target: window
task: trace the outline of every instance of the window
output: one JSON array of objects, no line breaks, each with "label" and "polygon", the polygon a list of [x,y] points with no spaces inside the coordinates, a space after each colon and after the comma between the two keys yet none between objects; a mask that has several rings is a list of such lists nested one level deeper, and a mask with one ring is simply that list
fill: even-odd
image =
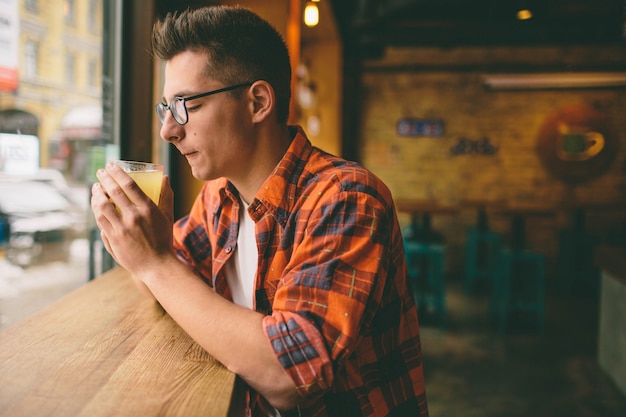
[{"label": "window", "polygon": [[100,8],[100,0],[89,0],[88,9],[88,13],[87,17],[88,21],[88,27],[91,32],[94,33],[98,31],[99,27],[98,23],[100,14],[99,12]]},{"label": "window", "polygon": [[[0,297],[0,330],[9,327],[86,282],[114,264],[103,251],[89,208],[90,184],[96,181],[94,173],[106,160],[121,155],[120,143],[125,143],[134,152],[150,140],[150,123],[142,123],[139,129],[132,129],[137,114],[153,113],[154,99],[141,94],[128,103],[128,91],[122,91],[122,80],[153,87],[151,77],[142,76],[152,70],[152,62],[143,63],[144,48],[135,45],[124,55],[134,35],[150,29],[145,23],[146,15],[141,13],[129,13],[133,21],[122,20],[123,10],[134,10],[133,2],[122,0],[0,0],[0,10],[10,34],[0,50],[0,56],[11,65],[6,72],[12,77],[0,80],[0,183],[9,176],[24,175],[23,182],[45,182],[72,205],[71,231],[51,230],[50,240],[38,241],[39,232],[48,230],[53,223],[47,218],[20,223],[31,228],[27,231],[10,227],[20,215],[7,217],[0,206],[0,287],[6,284],[17,296]],[[0,200],[22,197],[22,193],[0,191]],[[165,162],[171,149],[159,140],[159,151]],[[46,198],[39,202],[42,210],[52,199]],[[135,65],[140,65],[141,71],[126,71]],[[87,220],[87,231],[83,226],[77,219]],[[149,0],[145,4],[163,4],[168,3]],[[121,65],[127,59],[132,65]]]},{"label": "window", "polygon": [[99,87],[98,82],[98,71],[99,69],[98,64],[98,60],[94,58],[90,58],[88,62],[88,69],[87,78],[88,86],[91,88],[97,88]]},{"label": "window", "polygon": [[33,40],[27,40],[24,45],[24,77],[27,79],[34,79],[38,78],[39,72],[39,43]]},{"label": "window", "polygon": [[38,0],[25,0],[25,9],[29,12],[33,14],[39,14],[39,7]]},{"label": "window", "polygon": [[74,53],[68,52],[65,57],[65,79],[66,85],[72,85],[76,84],[75,80],[76,72],[75,74],[76,61],[76,57]]},{"label": "window", "polygon": [[[121,21],[121,0],[0,0],[0,15],[10,23],[2,27],[9,32],[0,50],[0,57],[9,64],[11,79],[0,79],[0,290],[6,283],[16,297],[0,297],[0,330],[12,325],[70,291],[86,283],[91,275],[89,228],[93,227],[89,215],[89,191],[95,167],[102,166],[105,154],[115,147],[113,129],[105,132],[103,125],[113,125],[111,114],[117,114],[118,102],[117,70]],[[102,86],[104,79],[116,94],[107,106],[107,114],[103,116],[103,95],[113,95]],[[19,204],[25,200],[40,212],[26,221],[17,221],[32,208]],[[51,205],[60,202],[66,205],[62,216]],[[105,49],[110,56],[108,65],[104,64]],[[18,183],[19,193],[7,188]],[[44,197],[43,185],[49,185]],[[103,77],[104,68],[110,76]]]},{"label": "window", "polygon": [[75,22],[75,4],[74,0],[64,0],[64,5],[63,9],[64,15],[64,20],[66,24],[70,26],[74,26]]}]

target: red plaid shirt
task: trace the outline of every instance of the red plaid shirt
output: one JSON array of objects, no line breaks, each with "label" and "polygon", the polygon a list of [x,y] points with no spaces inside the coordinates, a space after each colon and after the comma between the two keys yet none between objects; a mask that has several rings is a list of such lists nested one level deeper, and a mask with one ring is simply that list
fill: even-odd
[{"label": "red plaid shirt", "polygon": [[[248,210],[254,222],[259,256],[255,284],[255,309],[265,314],[264,330],[278,360],[292,379],[304,401],[294,415],[307,416],[428,416],[416,308],[406,280],[407,273],[402,239],[390,191],[378,178],[357,164],[329,155],[311,145],[299,127],[289,149],[272,174],[266,179]],[[175,251],[201,277],[219,293],[231,299],[223,267],[234,251],[237,238],[240,205],[236,189],[223,178],[204,185],[189,215],[178,221],[174,228]],[[253,403],[248,413],[257,414]]]}]

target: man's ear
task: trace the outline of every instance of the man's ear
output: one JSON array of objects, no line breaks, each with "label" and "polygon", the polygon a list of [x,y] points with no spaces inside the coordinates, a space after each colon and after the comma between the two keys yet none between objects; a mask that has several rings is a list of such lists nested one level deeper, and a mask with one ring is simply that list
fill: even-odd
[{"label": "man's ear", "polygon": [[275,111],[276,101],[275,94],[272,86],[267,81],[259,80],[253,84],[249,91],[253,95],[253,99],[251,102],[252,107],[253,122],[259,123],[265,120]]}]

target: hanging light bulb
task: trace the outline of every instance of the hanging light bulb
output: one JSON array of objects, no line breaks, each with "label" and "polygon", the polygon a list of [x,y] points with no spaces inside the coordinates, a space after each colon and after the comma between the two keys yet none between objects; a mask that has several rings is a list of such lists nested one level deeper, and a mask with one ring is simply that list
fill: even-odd
[{"label": "hanging light bulb", "polygon": [[521,8],[517,13],[517,19],[520,20],[527,20],[531,18],[532,18],[533,14],[532,13],[529,9],[523,8]]},{"label": "hanging light bulb", "polygon": [[304,22],[308,27],[312,27],[316,26],[319,22],[319,10],[315,1],[309,1],[306,5],[304,11]]}]

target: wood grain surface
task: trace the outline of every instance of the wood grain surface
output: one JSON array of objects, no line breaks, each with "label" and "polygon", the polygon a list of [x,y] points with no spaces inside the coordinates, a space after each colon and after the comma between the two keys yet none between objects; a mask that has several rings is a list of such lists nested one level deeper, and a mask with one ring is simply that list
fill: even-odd
[{"label": "wood grain surface", "polygon": [[77,416],[92,417],[107,416],[124,417],[175,416],[188,417],[199,416],[208,417],[227,416],[235,379],[235,375],[226,369],[198,345],[153,301],[149,300],[138,291],[125,269],[117,268],[104,274],[47,308],[0,333],[0,417],[56,416],[63,417]]}]

